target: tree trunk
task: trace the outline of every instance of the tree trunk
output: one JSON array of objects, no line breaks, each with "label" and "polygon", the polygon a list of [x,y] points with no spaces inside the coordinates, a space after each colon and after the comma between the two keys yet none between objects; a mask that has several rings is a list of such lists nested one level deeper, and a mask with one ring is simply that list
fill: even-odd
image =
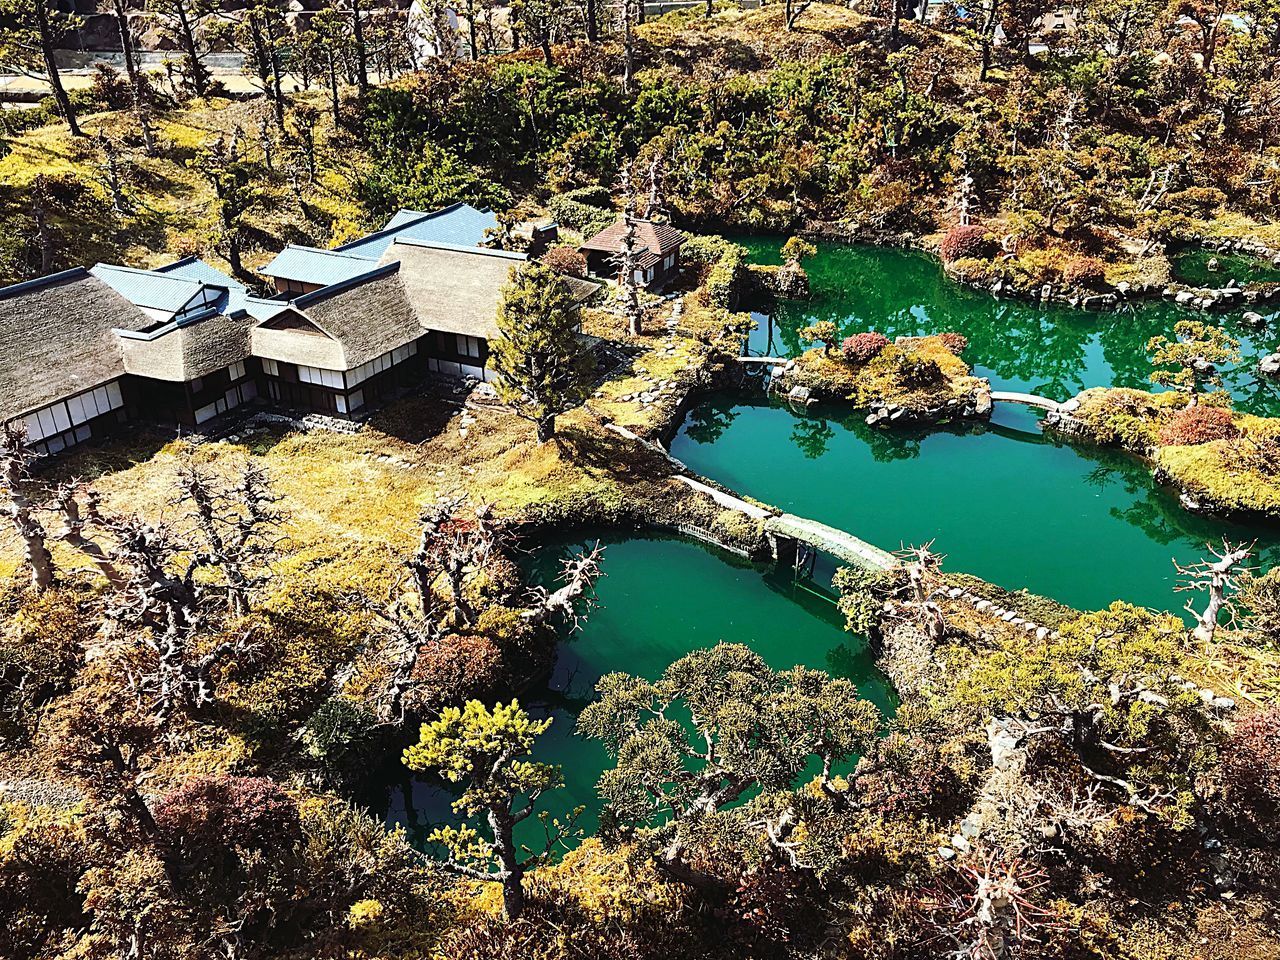
[{"label": "tree trunk", "polygon": [[888,0],[889,6],[889,32],[887,44],[887,48],[889,52],[894,52],[898,44],[900,29],[900,0]]},{"label": "tree trunk", "polygon": [[353,17],[352,34],[355,53],[356,79],[359,92],[362,99],[367,96],[369,87],[368,64],[368,54],[362,19],[362,9],[359,0],[351,0],[351,8]]},{"label": "tree trunk", "polygon": [[339,90],[335,59],[333,49],[328,49],[327,54],[329,84],[332,109],[335,127],[339,126],[339,111],[340,107]]},{"label": "tree trunk", "polygon": [[586,0],[585,9],[585,30],[588,43],[596,43],[598,39],[597,9],[596,0]]},{"label": "tree trunk", "polygon": [[208,77],[198,51],[192,26],[183,0],[177,0],[175,8],[180,30],[180,39],[187,64],[189,80],[197,97],[204,97],[208,91]]},{"label": "tree trunk", "polygon": [[490,809],[487,815],[494,839],[494,853],[502,868],[503,910],[504,919],[509,923],[519,918],[525,906],[525,893],[523,887],[524,870],[519,861],[518,850],[514,841],[514,820],[507,810],[500,808]]},{"label": "tree trunk", "polygon": [[270,93],[274,106],[274,113],[277,126],[283,135],[285,131],[285,123],[284,112],[285,101],[282,87],[282,77],[283,71],[279,53],[275,29],[269,11],[263,20],[264,26],[270,81]]},{"label": "tree trunk", "polygon": [[41,274],[47,274],[53,272],[55,249],[54,239],[50,228],[43,198],[38,195],[34,200],[32,206],[32,216],[35,223],[37,238],[41,256]]},{"label": "tree trunk", "polygon": [[554,416],[542,417],[536,421],[537,435],[537,441],[539,444],[544,443],[552,439],[556,433],[556,419]]},{"label": "tree trunk", "polygon": [[76,114],[61,79],[55,59],[54,39],[47,0],[36,0],[35,9],[41,49],[47,77],[52,89],[58,110],[66,123],[72,136],[79,137],[84,135],[79,126]]},{"label": "tree trunk", "polygon": [[140,74],[125,5],[123,0],[114,0],[113,5],[127,75],[131,84],[136,86],[140,78]]}]

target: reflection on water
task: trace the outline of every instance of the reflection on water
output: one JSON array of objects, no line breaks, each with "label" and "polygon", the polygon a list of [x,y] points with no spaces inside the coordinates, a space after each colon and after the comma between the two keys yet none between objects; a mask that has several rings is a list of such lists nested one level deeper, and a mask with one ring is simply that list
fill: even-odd
[{"label": "reflection on water", "polygon": [[[1146,466],[1121,452],[1068,446],[1042,434],[1031,410],[1001,405],[992,424],[927,431],[884,431],[866,426],[861,415],[824,404],[803,416],[758,394],[719,394],[698,403],[672,444],[672,453],[696,471],[781,508],[843,528],[887,550],[935,539],[950,569],[972,573],[1012,589],[1025,588],[1082,608],[1099,608],[1118,598],[1157,608],[1181,607],[1172,560],[1186,563],[1203,555],[1205,543],[1227,537],[1260,541],[1261,556],[1268,567],[1280,554],[1276,532],[1220,522],[1186,513],[1169,492],[1155,485]],[[708,442],[696,425],[716,422],[715,442]]]},{"label": "reflection on water", "polygon": [[[594,831],[598,809],[595,784],[608,759],[598,743],[577,736],[574,729],[578,713],[594,696],[596,682],[607,672],[622,671],[654,678],[687,652],[723,641],[747,643],[776,669],[802,664],[855,680],[861,693],[889,713],[893,708],[892,694],[862,639],[844,632],[843,620],[830,599],[794,583],[790,578],[694,544],[675,540],[635,539],[608,543],[597,593],[601,602],[580,631],[562,643],[552,675],[519,697],[532,714],[553,717],[552,728],[538,741],[537,759],[563,765],[566,787],[549,796],[544,808],[559,817],[581,804],[587,808],[580,825]],[[420,848],[434,825],[456,821],[449,808],[453,796],[438,783],[403,776],[391,791],[388,820],[405,825]],[[545,583],[557,575],[560,558],[581,544],[546,547],[538,552],[534,570]],[[525,822],[522,837],[530,845],[542,832],[538,822]]]},{"label": "reflection on water", "polygon": [[[1152,336],[1170,333],[1176,320],[1192,315],[1164,302],[1148,302],[1105,313],[1088,313],[1060,305],[1039,306],[1015,301],[1002,301],[950,281],[932,258],[920,253],[882,248],[826,244],[806,265],[815,299],[804,303],[782,302],[754,315],[758,325],[748,345],[753,354],[793,357],[811,345],[799,340],[798,331],[818,320],[833,320],[845,336],[873,328],[892,338],[957,330],[970,340],[965,356],[979,375],[989,377],[997,389],[1028,391],[1063,400],[1087,387],[1111,385],[1149,389],[1151,366],[1144,346]],[[1258,358],[1274,350],[1280,311],[1274,306],[1258,310],[1271,315],[1270,333],[1251,330],[1241,325],[1238,312],[1218,318],[1242,343],[1244,362],[1225,375],[1240,410],[1280,416],[1280,389],[1273,381],[1259,380],[1254,370]],[[735,238],[749,248],[755,262],[777,262],[781,237]]]}]

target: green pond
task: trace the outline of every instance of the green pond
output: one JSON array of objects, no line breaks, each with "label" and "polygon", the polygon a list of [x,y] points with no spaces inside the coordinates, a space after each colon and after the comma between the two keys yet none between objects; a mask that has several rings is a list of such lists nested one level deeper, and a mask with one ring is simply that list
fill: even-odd
[{"label": "green pond", "polygon": [[[1199,518],[1184,511],[1136,459],[1117,452],[1063,445],[1041,434],[1037,415],[1027,408],[1000,403],[990,427],[911,434],[870,429],[851,410],[827,407],[801,415],[760,392],[706,397],[691,410],[670,451],[696,471],[765,502],[840,527],[886,549],[933,540],[949,569],[969,572],[1006,587],[1044,593],[1071,605],[1096,609],[1117,598],[1162,609],[1182,607],[1172,560],[1195,560],[1210,540],[1257,538],[1264,566],[1280,560],[1280,532]],[[806,348],[797,331],[819,319],[833,320],[846,335],[873,328],[891,337],[956,330],[970,339],[965,358],[998,389],[1029,391],[1063,400],[1089,385],[1149,386],[1145,343],[1153,334],[1168,333],[1185,312],[1161,302],[1103,314],[998,300],[947,281],[934,259],[912,252],[870,247],[823,245],[807,266],[814,298],[806,303],[784,302],[757,314],[749,351],[789,357]],[[1257,378],[1252,368],[1267,341],[1229,315],[1220,319],[1242,342],[1243,363],[1224,373],[1239,408],[1280,416],[1276,384]],[[743,239],[757,262],[778,262],[779,237]]]},{"label": "green pond", "polygon": [[[604,575],[596,589],[601,606],[592,611],[583,628],[562,642],[552,674],[519,698],[536,716],[553,716],[553,725],[540,740],[536,758],[563,766],[566,787],[549,795],[543,808],[560,817],[581,804],[587,808],[579,823],[589,834],[596,826],[596,781],[608,763],[601,746],[575,734],[576,715],[593,698],[596,681],[607,672],[622,671],[653,678],[688,651],[725,641],[746,643],[778,670],[801,664],[857,681],[861,693],[889,713],[893,706],[891,689],[876,670],[864,641],[845,632],[832,600],[789,578],[701,545],[678,539],[604,539]],[[389,820],[403,824],[419,846],[436,824],[450,820],[450,794],[430,779],[405,779],[390,790]],[[547,584],[556,576],[560,558],[591,541],[545,547],[535,560],[536,574]],[[541,825],[532,820],[524,823],[523,837],[531,844],[541,835]]]},{"label": "green pond", "polygon": [[[1172,561],[1196,559],[1210,540],[1257,538],[1265,567],[1280,560],[1279,532],[1232,525],[1187,514],[1135,459],[1112,452],[1061,445],[1043,435],[1031,410],[1001,404],[990,426],[912,434],[876,432],[849,410],[825,406],[801,416],[757,391],[707,396],[693,408],[671,444],[672,453],[697,471],[759,500],[843,528],[886,549],[932,540],[950,570],[971,572],[1009,588],[1027,588],[1082,608],[1099,608],[1118,598],[1162,609],[1181,608]],[[555,721],[540,743],[538,758],[563,765],[567,787],[550,797],[546,809],[559,816],[581,804],[587,808],[582,827],[593,830],[598,806],[593,786],[607,762],[602,749],[574,734],[574,720],[602,673],[619,670],[652,678],[688,651],[724,640],[748,643],[778,669],[802,664],[853,678],[866,695],[891,712],[892,696],[861,639],[844,633],[838,613],[821,591],[696,544],[666,539],[626,539],[608,543],[598,593],[603,605],[561,647],[552,675],[522,695],[523,704]],[[796,331],[818,319],[834,319],[847,334],[873,328],[893,336],[957,330],[970,338],[969,360],[999,388],[1029,390],[1062,399],[1092,385],[1145,386],[1149,369],[1143,344],[1184,315],[1163,303],[1102,315],[998,301],[948,282],[932,259],[905,251],[827,245],[808,266],[815,299],[805,304],[778,304],[756,315],[759,327],[750,340],[752,352],[786,356],[803,350]],[[437,782],[400,775],[390,793],[388,816],[421,843],[433,825],[452,820],[449,795]],[[1256,381],[1248,361],[1226,374],[1238,407],[1280,415],[1275,386]],[[544,582],[550,582],[569,543],[546,546],[534,560]],[[780,237],[747,240],[757,262],[776,262]],[[1221,320],[1244,340],[1245,357],[1256,357],[1270,340],[1252,341],[1233,316]],[[542,828],[526,822],[524,838],[533,843]]]}]

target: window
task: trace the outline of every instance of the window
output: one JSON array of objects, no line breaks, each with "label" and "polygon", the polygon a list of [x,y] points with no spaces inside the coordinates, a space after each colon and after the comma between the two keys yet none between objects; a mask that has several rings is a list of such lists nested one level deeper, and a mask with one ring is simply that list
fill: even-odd
[{"label": "window", "polygon": [[279,368],[277,362],[272,359],[263,359],[261,362],[265,374],[275,377],[279,375]]},{"label": "window", "polygon": [[190,389],[193,394],[200,393],[204,385],[204,377],[198,377],[190,382]]},{"label": "window", "polygon": [[354,390],[349,397],[349,403],[351,411],[359,410],[363,407],[365,402],[362,390]]},{"label": "window", "polygon": [[299,364],[297,368],[300,382],[328,387],[334,389],[344,389],[342,372],[307,366]]},{"label": "window", "polygon": [[238,361],[229,367],[230,380],[234,382],[241,379],[246,375],[246,371],[244,362]]},{"label": "window", "polygon": [[470,357],[480,357],[480,339],[457,333],[456,338],[456,345],[458,355]]}]

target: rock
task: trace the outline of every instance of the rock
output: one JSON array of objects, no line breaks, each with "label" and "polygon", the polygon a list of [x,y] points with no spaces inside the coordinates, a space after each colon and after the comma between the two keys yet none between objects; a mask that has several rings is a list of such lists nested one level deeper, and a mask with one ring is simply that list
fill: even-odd
[{"label": "rock", "polygon": [[1220,263],[1217,257],[1212,257],[1206,264],[1206,270],[1213,272],[1216,272],[1220,270]]},{"label": "rock", "polygon": [[1259,363],[1258,368],[1260,374],[1272,377],[1280,377],[1280,351],[1264,357]]},{"label": "rock", "polygon": [[1266,319],[1258,313],[1253,311],[1246,311],[1241,316],[1241,321],[1248,326],[1254,328],[1264,328],[1266,325]]},{"label": "rock", "polygon": [[1058,407],[1061,413],[1071,413],[1080,408],[1080,403],[1078,399],[1074,398],[1067,400]]},{"label": "rock", "polygon": [[971,815],[965,818],[960,827],[960,833],[966,838],[971,840],[977,837],[980,831],[979,823]]},{"label": "rock", "polygon": [[1006,622],[1012,622],[1016,617],[1016,613],[1012,611],[1006,611],[1000,618]]},{"label": "rock", "polygon": [[1175,302],[1181,305],[1187,305],[1196,300],[1195,294],[1189,291],[1179,291],[1174,297]]},{"label": "rock", "polygon": [[1199,691],[1199,695],[1203,702],[1211,705],[1216,698],[1215,692],[1208,688],[1203,688]]},{"label": "rock", "polygon": [[972,848],[970,841],[958,832],[951,839],[951,846],[956,850],[962,853],[969,852]]},{"label": "rock", "polygon": [[1049,630],[1045,627],[1041,626],[1035,630],[1035,637],[1037,641],[1044,642],[1047,638],[1049,634]]},{"label": "rock", "polygon": [[1215,709],[1223,711],[1231,711],[1236,709],[1236,703],[1232,698],[1224,697],[1217,697],[1212,701],[1212,705]]},{"label": "rock", "polygon": [[940,858],[944,860],[951,860],[955,858],[956,852],[951,847],[945,846],[940,846],[937,851]]},{"label": "rock", "polygon": [[991,391],[989,385],[979,388],[976,394],[973,405],[974,413],[976,416],[987,417],[992,413],[993,403],[991,396]]},{"label": "rock", "polygon": [[982,599],[977,601],[974,605],[975,610],[980,612],[985,610],[991,606],[991,601],[984,599]]},{"label": "rock", "polygon": [[963,595],[963,590],[959,588],[954,588],[949,590],[947,596],[951,599],[957,599]]}]

